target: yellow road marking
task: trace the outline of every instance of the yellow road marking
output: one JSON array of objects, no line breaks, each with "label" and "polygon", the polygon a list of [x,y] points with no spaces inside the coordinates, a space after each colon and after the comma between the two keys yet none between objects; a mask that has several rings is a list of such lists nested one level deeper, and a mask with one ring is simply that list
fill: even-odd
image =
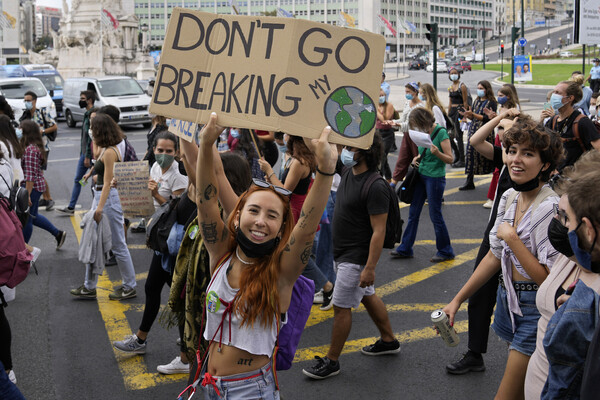
[{"label": "yellow road marking", "polygon": [[[482,241],[482,239],[453,239],[450,241],[454,244],[480,244]],[[433,240],[419,240],[414,242],[416,243],[413,245],[435,245],[437,241]]]},{"label": "yellow road marking", "polygon": [[[407,343],[434,338],[438,337],[439,342],[438,346],[443,347],[443,342],[432,327],[426,327],[426,328],[410,330],[395,334],[396,338],[402,343]],[[329,344],[325,345],[298,349],[293,362],[300,362],[312,360],[316,356],[326,354],[329,348]],[[343,348],[342,354],[347,354],[359,351],[363,347],[371,344],[380,338],[378,337],[371,337],[346,341]],[[468,331],[468,320],[456,321],[454,326],[458,334]]]},{"label": "yellow road marking", "polygon": [[[144,361],[144,358],[136,355],[128,355],[113,348],[114,355],[124,380],[124,383],[127,390],[140,390],[155,386],[159,384],[185,381],[187,374],[164,375],[157,373],[150,373]],[[127,303],[123,303],[116,301],[110,301],[106,295],[102,294],[97,299],[99,310],[105,325],[108,336],[110,342],[114,341],[121,340],[126,336],[131,334],[132,330],[126,317],[125,313],[131,307]],[[99,276],[97,288],[102,292],[112,292],[114,286],[119,283],[110,280],[106,271],[103,275]],[[80,241],[82,231],[80,227],[81,216],[84,212],[78,212],[70,218],[78,241]],[[143,274],[137,274],[136,277]]]},{"label": "yellow road marking", "polygon": [[[402,289],[420,282],[441,273],[449,270],[476,258],[479,249],[476,248],[458,255],[455,259],[439,263],[433,265],[385,284],[376,289],[376,293],[380,298],[397,292]],[[307,321],[306,328],[313,326],[333,317],[333,313],[327,312],[323,312],[319,310],[318,305],[314,305]],[[361,303],[357,311],[365,310]]]}]

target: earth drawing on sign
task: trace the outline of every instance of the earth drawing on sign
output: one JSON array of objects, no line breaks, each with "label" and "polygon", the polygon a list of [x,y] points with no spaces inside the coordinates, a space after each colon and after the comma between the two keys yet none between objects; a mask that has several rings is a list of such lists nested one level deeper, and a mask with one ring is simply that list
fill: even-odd
[{"label": "earth drawing on sign", "polygon": [[332,130],[345,137],[356,138],[363,136],[369,133],[375,125],[377,113],[375,105],[369,96],[359,89],[351,86],[345,86],[337,89],[329,96],[325,103],[324,110],[326,119]]}]

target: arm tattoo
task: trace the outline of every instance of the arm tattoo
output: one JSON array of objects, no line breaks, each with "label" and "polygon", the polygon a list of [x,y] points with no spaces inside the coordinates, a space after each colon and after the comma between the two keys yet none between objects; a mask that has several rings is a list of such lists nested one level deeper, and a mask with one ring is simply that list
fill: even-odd
[{"label": "arm tattoo", "polygon": [[302,252],[300,256],[301,261],[304,265],[307,264],[311,255],[312,249],[312,242],[307,242],[307,246],[305,248]]},{"label": "arm tattoo", "polygon": [[314,210],[314,207],[313,207],[306,213],[305,214],[304,209],[302,209],[300,217],[298,223],[299,221],[300,228],[304,229],[306,227],[308,218],[310,217]]},{"label": "arm tattoo", "polygon": [[212,222],[214,223],[201,223],[202,234],[206,243],[211,244],[213,244],[217,242],[217,237],[216,222]]},{"label": "arm tattoo", "polygon": [[205,188],[204,192],[203,197],[204,195],[204,200],[210,200],[216,196],[217,191],[216,187],[212,184],[210,184]]},{"label": "arm tattoo", "polygon": [[239,365],[244,365],[251,366],[251,364],[253,360],[252,358],[247,359],[241,358],[240,358],[237,363]]}]

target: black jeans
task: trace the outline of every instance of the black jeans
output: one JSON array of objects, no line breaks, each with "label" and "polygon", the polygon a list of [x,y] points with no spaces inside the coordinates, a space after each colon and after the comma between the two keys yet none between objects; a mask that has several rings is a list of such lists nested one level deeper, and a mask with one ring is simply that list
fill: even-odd
[{"label": "black jeans", "polygon": [[449,116],[452,120],[454,125],[454,138],[451,138],[451,146],[455,153],[455,159],[464,162],[465,158],[465,152],[463,138],[463,132],[460,126],[460,115],[458,112],[457,108],[452,108],[451,112]]},{"label": "black jeans", "polygon": [[384,152],[381,163],[380,168],[381,173],[384,178],[388,180],[392,178],[392,172],[389,165],[388,160],[388,155],[393,147],[395,140],[395,131],[390,129],[388,130],[378,130],[382,138],[384,147]]},{"label": "black jeans", "polygon": [[4,311],[4,307],[0,304],[0,361],[4,366],[5,370],[12,370],[11,343],[12,336],[10,326]]},{"label": "black jeans", "polygon": [[[496,301],[496,296],[500,271],[499,271],[474,294],[469,298],[468,309],[468,346],[469,350],[479,353],[486,353],[488,341],[490,323]],[[478,267],[481,261],[490,250],[489,235],[489,230],[487,228],[476,259],[474,271]]]}]

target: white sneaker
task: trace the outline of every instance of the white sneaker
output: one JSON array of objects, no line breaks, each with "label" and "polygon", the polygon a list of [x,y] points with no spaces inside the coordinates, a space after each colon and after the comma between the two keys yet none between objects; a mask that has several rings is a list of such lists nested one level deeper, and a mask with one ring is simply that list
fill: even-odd
[{"label": "white sneaker", "polygon": [[487,209],[491,209],[493,206],[493,201],[488,199],[483,205],[483,207]]},{"label": "white sneaker", "polygon": [[41,253],[41,249],[36,247],[33,247],[33,249],[31,253],[33,256],[32,262],[34,263],[36,262],[38,258]]},{"label": "white sneaker", "polygon": [[323,294],[323,290],[322,289],[320,290],[314,294],[313,304],[323,304],[324,298]]},{"label": "white sneaker", "polygon": [[12,383],[16,385],[17,381],[14,371],[15,370],[11,370],[8,374],[9,379]]},{"label": "white sneaker", "polygon": [[182,363],[180,356],[179,355],[168,364],[166,365],[161,365],[157,366],[157,371],[160,373],[169,375],[170,374],[185,374],[189,373],[189,364]]}]

